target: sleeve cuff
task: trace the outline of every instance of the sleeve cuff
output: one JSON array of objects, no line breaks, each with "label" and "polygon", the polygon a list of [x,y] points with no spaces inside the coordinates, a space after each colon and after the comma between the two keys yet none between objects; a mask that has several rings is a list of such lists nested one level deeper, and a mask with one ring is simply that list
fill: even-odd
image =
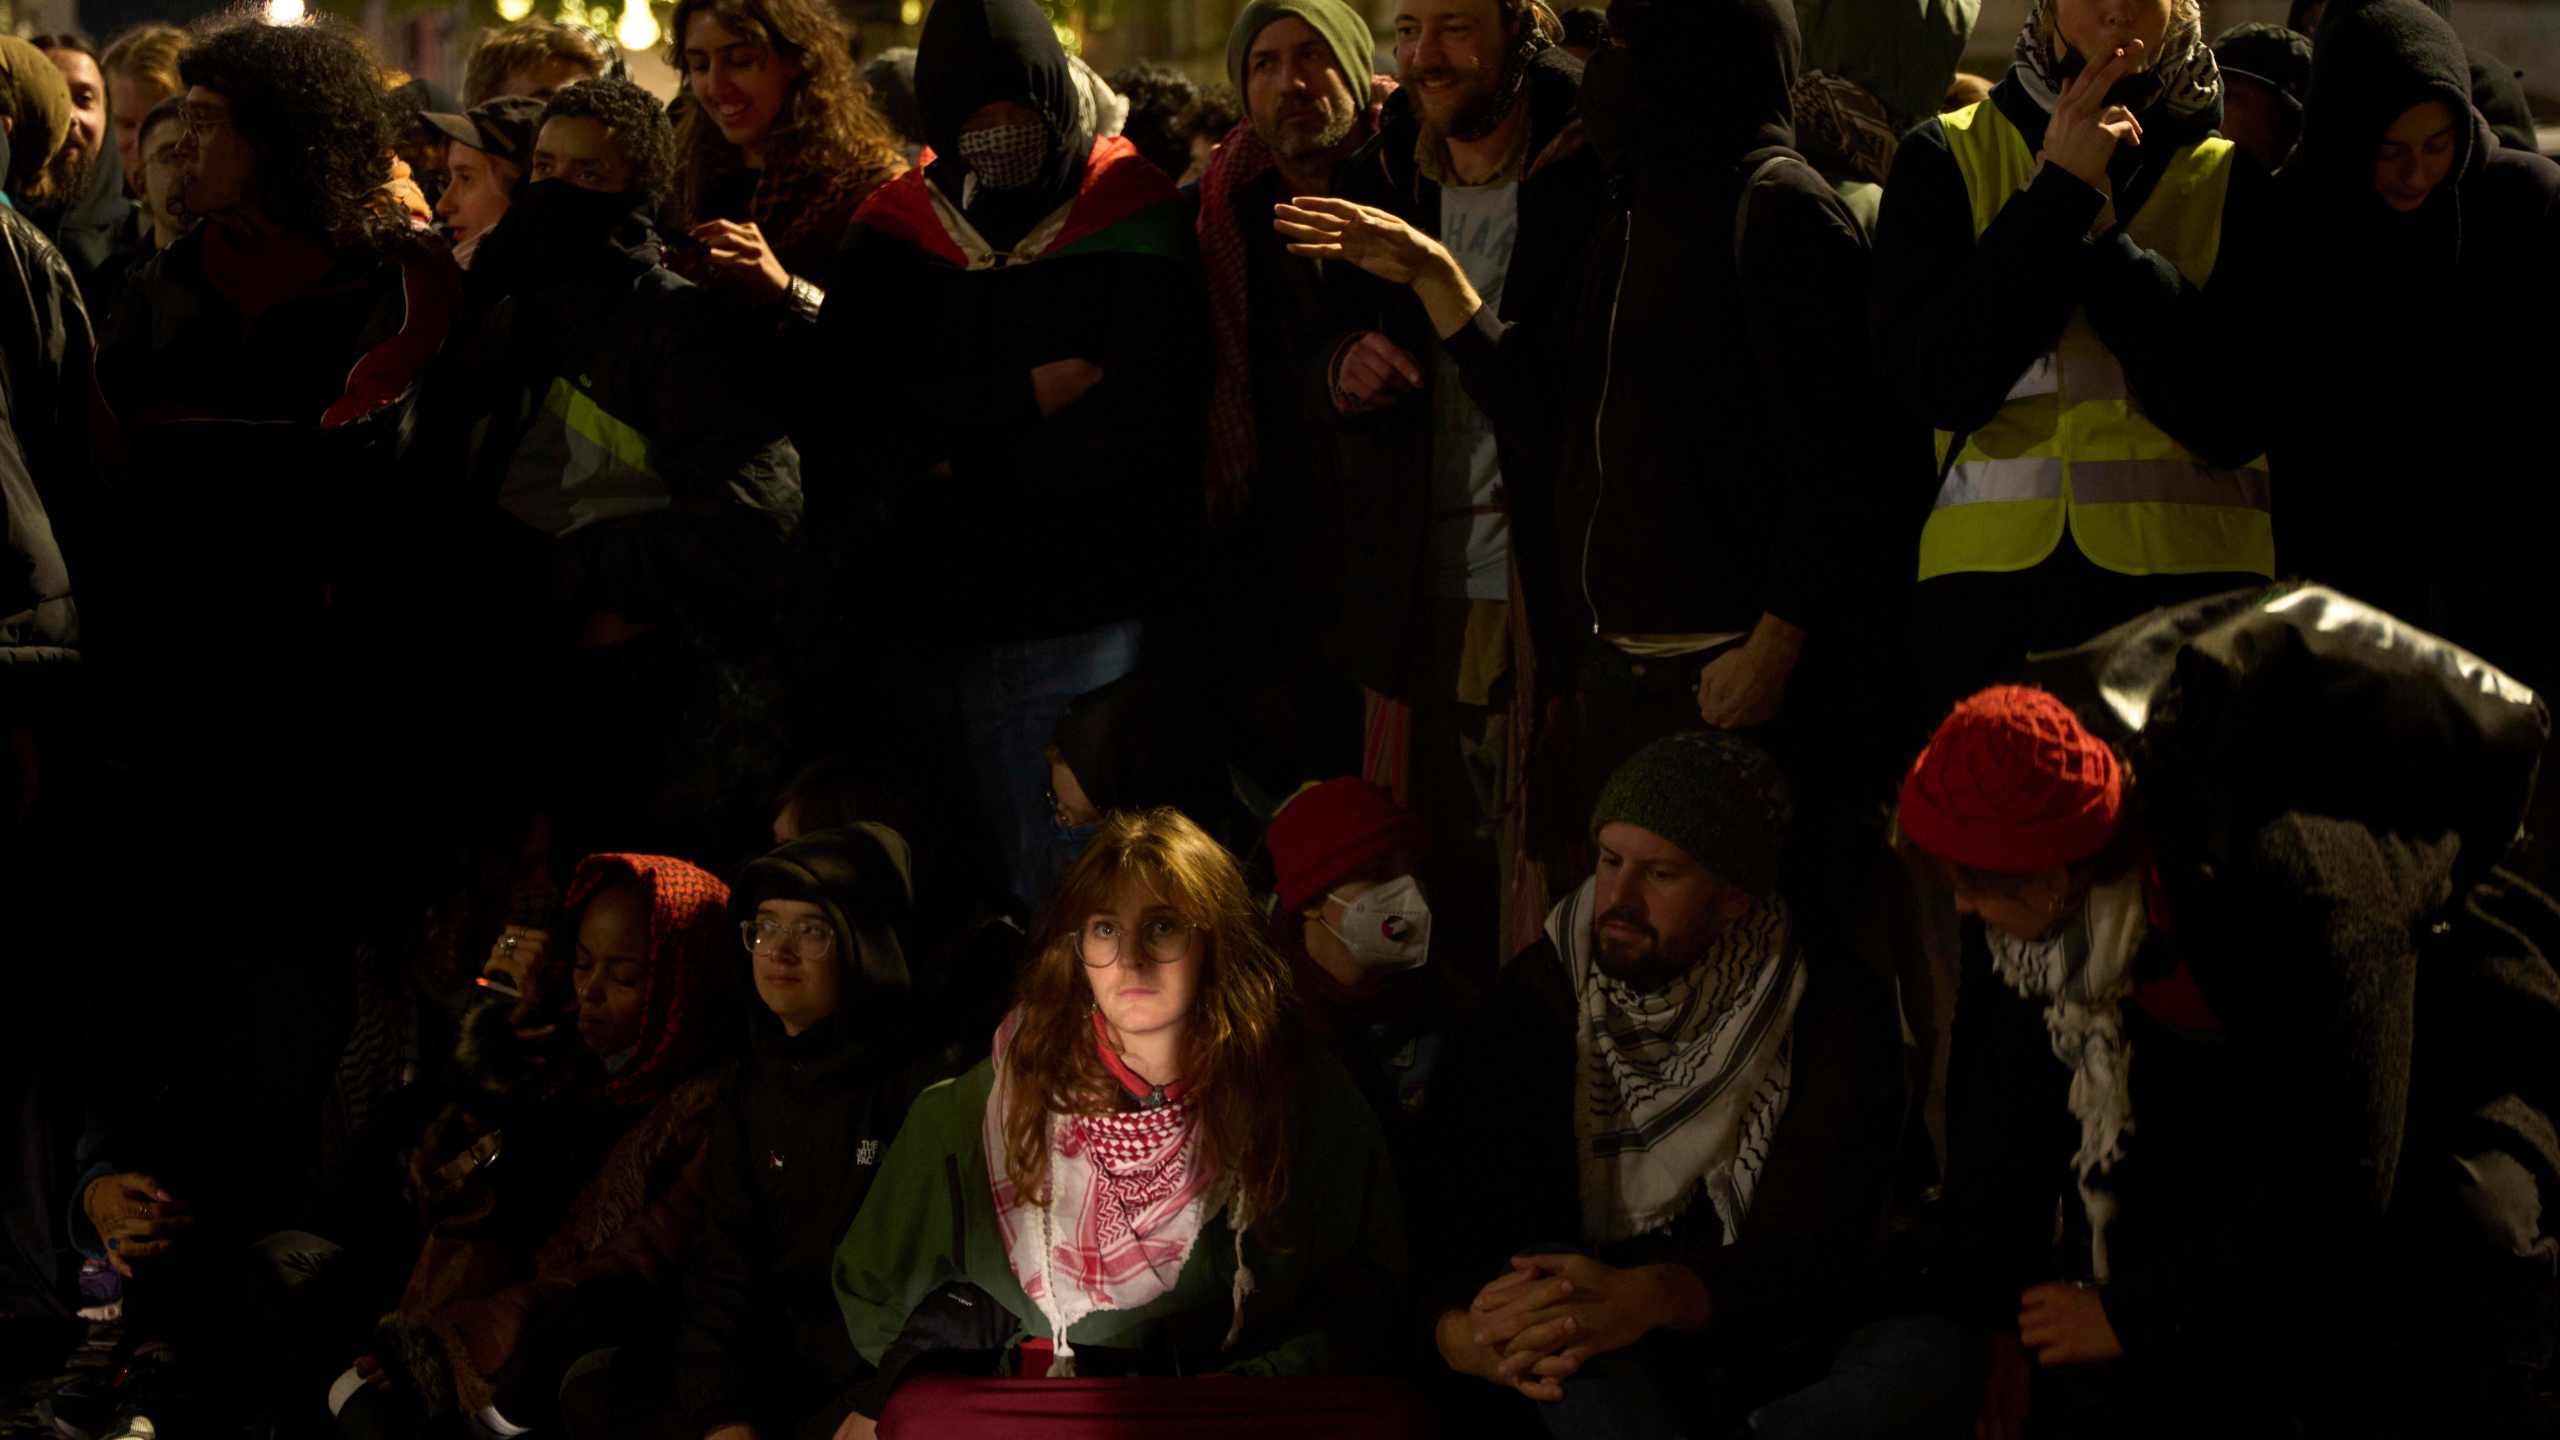
[{"label": "sleeve cuff", "polygon": [[98,1163],[84,1171],[72,1190],[68,1206],[68,1234],[75,1249],[86,1258],[102,1260],[107,1258],[103,1239],[86,1213],[83,1201],[88,1190],[97,1180],[119,1172],[120,1167],[110,1163]]},{"label": "sleeve cuff", "polygon": [[2084,236],[2106,205],[2106,195],[2066,170],[2046,160],[2040,160],[2024,193],[2037,207],[2053,217],[2058,224],[2067,223],[2073,234]]}]

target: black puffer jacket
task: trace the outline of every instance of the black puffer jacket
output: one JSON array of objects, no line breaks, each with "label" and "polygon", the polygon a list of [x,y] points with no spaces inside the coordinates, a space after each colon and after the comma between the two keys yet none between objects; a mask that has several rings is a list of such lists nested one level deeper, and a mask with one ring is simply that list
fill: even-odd
[{"label": "black puffer jacket", "polygon": [[712,1131],[709,1195],[685,1285],[685,1324],[678,1342],[676,1398],[691,1433],[705,1434],[726,1423],[754,1423],[766,1434],[830,1433],[853,1405],[853,1387],[871,1374],[852,1346],[828,1280],[833,1251],[858,1210],[915,1094],[941,1075],[913,1062],[904,940],[909,906],[905,843],[883,827],[867,825],[806,835],[749,866],[732,904],[744,918],[764,899],[818,902],[830,915],[844,972],[837,1013],[795,1037],[761,1007],[754,1018],[754,1049]]},{"label": "black puffer jacket", "polygon": [[92,333],[73,278],[60,253],[17,212],[0,205],[0,263],[8,277],[0,297],[0,517],[6,520],[0,535],[0,728],[23,722],[41,706],[54,667],[67,666],[79,657],[79,620],[67,555],[95,479],[87,403]]}]

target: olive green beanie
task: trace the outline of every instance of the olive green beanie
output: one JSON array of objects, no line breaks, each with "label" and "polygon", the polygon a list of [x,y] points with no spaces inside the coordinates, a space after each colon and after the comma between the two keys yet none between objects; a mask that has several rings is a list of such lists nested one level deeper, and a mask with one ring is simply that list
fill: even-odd
[{"label": "olive green beanie", "polygon": [[1607,824],[1625,822],[1651,832],[1676,845],[1711,874],[1760,898],[1775,891],[1792,816],[1790,790],[1773,757],[1752,743],[1728,732],[1700,730],[1671,735],[1649,743],[1618,768],[1603,787],[1590,824],[1594,837]]},{"label": "olive green beanie", "polygon": [[1285,16],[1296,16],[1311,26],[1333,51],[1353,98],[1366,105],[1374,72],[1375,37],[1368,24],[1346,0],[1251,0],[1232,27],[1227,52],[1227,73],[1241,103],[1246,94],[1245,63],[1254,40],[1266,26]]}]

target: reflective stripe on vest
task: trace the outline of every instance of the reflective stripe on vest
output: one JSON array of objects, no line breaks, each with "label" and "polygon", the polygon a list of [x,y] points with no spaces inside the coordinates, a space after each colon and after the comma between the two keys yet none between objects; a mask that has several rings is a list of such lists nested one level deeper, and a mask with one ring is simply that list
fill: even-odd
[{"label": "reflective stripe on vest", "polygon": [[[2012,572],[2034,567],[2053,553],[2067,532],[2090,562],[2109,570],[2134,575],[2243,572],[2272,576],[2274,560],[2266,467],[2263,457],[2237,469],[2208,465],[2150,422],[2130,393],[2122,367],[2076,307],[2049,352],[2036,358],[2013,382],[2003,407],[1965,442],[1947,473],[1921,538],[1919,578],[1966,572]],[[2235,152],[2228,141],[2210,138],[2178,153],[2127,229],[2133,241],[2169,260],[2192,285],[2206,284],[2218,256],[2222,210]],[[1950,150],[1966,185],[1977,239],[2033,175],[2036,163],[2018,130],[1987,100],[1940,117]],[[1942,464],[1953,436],[1941,431],[1936,442]]]},{"label": "reflective stripe on vest", "polygon": [[543,395],[517,445],[499,498],[502,508],[534,528],[557,538],[591,525],[667,509],[672,504],[668,488],[656,471],[652,444],[643,432],[606,410],[578,380],[557,375]]}]

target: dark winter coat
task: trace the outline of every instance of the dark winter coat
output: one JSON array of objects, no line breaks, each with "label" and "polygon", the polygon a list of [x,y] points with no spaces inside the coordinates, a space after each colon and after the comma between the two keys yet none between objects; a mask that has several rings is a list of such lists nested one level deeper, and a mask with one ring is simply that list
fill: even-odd
[{"label": "dark winter coat", "polygon": [[866,828],[812,833],[750,865],[732,905],[744,917],[764,898],[810,899],[829,909],[844,975],[839,1012],[795,1038],[766,1010],[754,1015],[754,1048],[712,1130],[706,1206],[684,1287],[685,1318],[676,1347],[675,1399],[691,1433],[706,1434],[726,1423],[754,1423],[785,1434],[821,1410],[830,1425],[841,1421],[870,1368],[853,1349],[827,1279],[830,1256],[857,1212],[915,1094],[942,1075],[914,1064],[902,940],[909,902],[903,863]]},{"label": "dark winter coat", "polygon": [[[1633,154],[1607,155],[1622,170],[1573,284],[1550,315],[1526,316],[1511,302],[1445,342],[1480,407],[1493,416],[1543,412],[1558,394],[1565,459],[1555,478],[1551,529],[1514,531],[1526,573],[1554,573],[1560,586],[1535,597],[1542,668],[1565,663],[1590,634],[1747,633],[1765,612],[1825,636],[1809,642],[1818,654],[1858,634],[1877,594],[1908,587],[1903,545],[1921,513],[1914,499],[1928,463],[1922,429],[1879,400],[1867,346],[1867,255],[1857,224],[1818,174],[1802,162],[1760,167],[1793,143],[1789,93],[1799,71],[1793,22],[1786,6],[1757,2],[1659,14],[1642,52],[1612,53],[1582,99],[1600,136],[1628,132]],[[1532,481],[1505,473],[1515,496]]]},{"label": "dark winter coat", "polygon": [[22,216],[0,205],[0,262],[11,278],[0,306],[0,521],[0,726],[31,720],[59,674],[79,659],[80,627],[67,552],[96,483],[89,416],[90,325],[65,259]]},{"label": "dark winter coat", "polygon": [[[1408,699],[1416,683],[1429,606],[1427,566],[1433,414],[1427,387],[1374,415],[1333,417],[1340,457],[1339,500],[1329,520],[1341,540],[1339,610],[1329,618],[1334,660],[1372,691]],[[1581,64],[1553,47],[1535,58],[1520,103],[1528,112],[1527,162],[1518,197],[1519,233],[1503,283],[1503,318],[1549,315],[1556,310],[1603,215],[1604,170],[1585,142],[1577,112]],[[1552,477],[1567,438],[1565,418],[1549,398],[1522,404],[1513,393],[1482,395],[1469,386],[1494,428],[1521,578],[1533,610],[1558,582],[1543,550],[1520,544],[1522,534],[1545,535]],[[1440,233],[1440,186],[1422,173],[1416,158],[1422,123],[1411,90],[1398,90],[1384,105],[1379,134],[1335,171],[1335,193],[1343,199],[1390,210],[1427,235]],[[1344,275],[1341,317],[1356,327],[1319,349],[1315,384],[1329,384],[1331,363],[1343,345],[1363,331],[1379,331],[1413,357],[1428,357],[1439,342],[1420,303],[1409,290],[1360,275]]]},{"label": "dark winter coat", "polygon": [[[2302,148],[2282,178],[2302,278],[2272,366],[2292,379],[2271,461],[2279,492],[2278,551],[2285,565],[2454,640],[2538,688],[2560,682],[2560,663],[2539,606],[2518,602],[2518,578],[2540,571],[2544,546],[2538,527],[2520,522],[2550,440],[2536,407],[2480,403],[2516,345],[2560,327],[2560,164],[2500,146],[2468,106],[2468,60],[2450,26],[2411,0],[2383,0],[2358,8],[2335,6],[2321,28]],[[2393,213],[2373,190],[2373,151],[2381,133],[2410,106],[2441,99],[2457,119],[2452,172],[2415,214]],[[2373,289],[2379,275],[2393,276],[2389,293]]]},{"label": "dark winter coat", "polygon": [[[1808,982],[1794,1021],[1794,1087],[1738,1240],[1726,1246],[1713,1207],[1699,1202],[1670,1231],[1600,1248],[1596,1258],[1619,1267],[1670,1261],[1693,1269],[1711,1298],[1713,1326],[1707,1337],[1721,1359],[1746,1370],[1752,1357],[1797,1359],[1805,1345],[1836,1339],[1865,1315],[1880,1253],[1889,1180],[1903,1127],[1905,1091],[1897,1015],[1890,985],[1854,959],[1835,957],[1807,965]],[[1426,1257],[1436,1306],[1461,1309],[1527,1245],[1573,1243],[1583,1233],[1576,1134],[1576,1034],[1582,1005],[1552,940],[1542,939],[1508,963],[1447,1069],[1437,1204],[1417,1196],[1417,1207],[1437,1216],[1438,1254]]]},{"label": "dark winter coat", "polygon": [[119,151],[110,146],[97,156],[83,190],[60,211],[44,217],[46,231],[68,262],[88,309],[101,320],[113,311],[132,258],[121,247],[138,207],[126,194],[126,176]]}]

